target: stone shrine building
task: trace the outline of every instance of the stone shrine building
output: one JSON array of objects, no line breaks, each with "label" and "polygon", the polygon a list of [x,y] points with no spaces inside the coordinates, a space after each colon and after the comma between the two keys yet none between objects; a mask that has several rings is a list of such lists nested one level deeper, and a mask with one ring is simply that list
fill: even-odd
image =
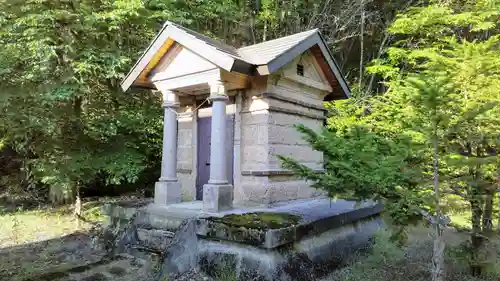
[{"label": "stone shrine building", "polygon": [[164,118],[163,146],[161,176],[155,186],[154,205],[169,205],[183,201],[203,200],[203,212],[211,213],[231,209],[233,205],[271,204],[275,202],[316,197],[317,193],[305,181],[295,178],[291,172],[281,168],[276,155],[290,156],[314,169],[322,171],[323,154],[312,150],[295,128],[294,124],[302,124],[316,131],[320,130],[326,120],[323,102],[349,97],[349,88],[321,35],[317,29],[237,49],[168,21],[121,83],[124,92],[133,86],[158,90],[163,95]]},{"label": "stone shrine building", "polygon": [[312,30],[237,49],[167,21],[156,37],[121,83],[124,92],[134,86],[161,92],[163,99],[164,119],[161,175],[155,186],[154,203],[150,199],[106,205],[103,211],[108,217],[106,232],[108,251],[119,257],[124,253],[135,259],[162,257],[151,263],[153,280],[160,280],[195,269],[215,278],[219,270],[229,270],[238,281],[254,280],[279,281],[302,280],[317,280],[336,265],[346,261],[349,255],[369,246],[372,236],[383,224],[380,214],[384,207],[374,201],[356,202],[329,198],[282,168],[277,155],[289,156],[319,172],[323,172],[323,154],[310,148],[293,125],[302,124],[318,132],[324,126],[326,118],[324,101],[349,98],[349,88],[318,30]]}]

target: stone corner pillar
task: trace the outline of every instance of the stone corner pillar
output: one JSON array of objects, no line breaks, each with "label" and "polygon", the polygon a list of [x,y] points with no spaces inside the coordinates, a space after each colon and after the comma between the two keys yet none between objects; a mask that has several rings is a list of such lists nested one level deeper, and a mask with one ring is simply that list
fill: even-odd
[{"label": "stone corner pillar", "polygon": [[228,183],[227,166],[228,156],[226,146],[227,139],[226,132],[227,121],[226,114],[226,103],[228,99],[224,82],[217,80],[210,83],[210,95],[209,99],[212,104],[211,136],[210,159],[210,178],[207,184],[203,185],[203,212],[213,213],[225,210],[232,209],[233,205],[233,186]]},{"label": "stone corner pillar", "polygon": [[177,128],[178,124],[176,111],[179,106],[178,96],[175,92],[168,90],[162,90],[164,114],[163,139],[162,147],[161,170],[161,175],[158,181],[155,185],[154,203],[158,205],[168,205],[181,202],[181,186],[177,179],[176,171],[177,165]]}]

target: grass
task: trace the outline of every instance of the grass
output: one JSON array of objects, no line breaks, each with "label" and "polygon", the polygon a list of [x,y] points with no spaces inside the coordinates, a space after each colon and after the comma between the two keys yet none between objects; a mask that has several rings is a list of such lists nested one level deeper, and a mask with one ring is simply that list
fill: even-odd
[{"label": "grass", "polygon": [[82,215],[87,222],[77,221],[70,206],[65,206],[57,208],[42,208],[26,211],[19,209],[14,212],[6,212],[0,213],[0,280],[22,280],[23,276],[29,276],[51,271],[55,268],[69,268],[100,259],[99,255],[91,247],[91,238],[86,234],[96,222],[102,221],[104,217],[100,214],[100,204],[89,202],[82,206]]},{"label": "grass", "polygon": [[[0,216],[0,248],[8,247],[32,242],[46,240],[56,238],[70,234],[76,231],[85,231],[93,224],[85,223],[78,223],[72,212],[71,207],[65,206],[58,208],[47,208],[29,211],[19,210],[13,213],[5,213]],[[98,222],[103,221],[104,217],[100,214],[100,206],[91,206],[86,208],[84,203],[82,216],[92,222]]]},{"label": "grass", "polygon": [[[84,232],[92,226],[82,221],[79,227],[70,207],[46,208],[29,211],[20,210],[10,213],[0,213],[0,280],[21,281],[23,276],[30,276],[56,269],[76,266],[100,258],[93,253],[89,246],[89,241],[82,241],[78,239],[89,239],[83,234],[79,236],[75,234]],[[410,228],[407,246],[401,248],[390,242],[388,231],[378,233],[374,248],[368,253],[361,255],[346,267],[338,270],[320,281],[426,281],[430,280],[429,268],[432,252],[432,243],[431,230],[424,226]],[[492,236],[487,244],[489,265],[483,278],[473,278],[468,274],[467,251],[462,247],[469,238],[468,234],[450,228],[445,233],[445,240],[447,244],[446,261],[447,281],[500,281],[500,239]],[[255,214],[248,217],[232,217],[228,222],[240,225],[255,225],[255,227],[281,227],[285,225],[297,223],[296,218],[278,216],[271,214]],[[88,202],[83,205],[83,217],[93,222],[104,220],[100,212],[101,205],[108,201]],[[448,210],[454,227],[470,228],[470,214],[456,209]],[[234,272],[225,268],[217,272],[217,281],[235,281]]]},{"label": "grass", "polygon": [[459,229],[470,229],[471,227],[471,215],[470,213],[462,212],[454,212],[450,214],[449,215],[449,216],[451,220],[451,225],[456,228]]},{"label": "grass", "polygon": [[59,210],[35,210],[37,211],[18,212],[0,216],[0,247],[7,247],[37,241],[50,239],[66,235],[75,232],[77,230],[75,220],[73,216],[62,212]]},{"label": "grass", "polygon": [[[384,281],[388,280],[395,281],[430,281],[430,264],[433,245],[432,230],[424,226],[420,226],[409,229],[408,245],[402,248],[390,241],[390,232],[381,230],[376,236],[374,246],[369,253],[360,256],[347,266],[332,273],[321,281]],[[470,238],[466,233],[455,231],[452,227],[445,231],[444,236],[447,246],[445,263],[446,281],[495,281],[500,280],[500,245],[498,237],[490,241],[487,246],[489,250],[489,264],[485,269],[484,275],[479,278],[472,277],[469,273],[467,258],[469,253],[463,250],[464,242]]]}]

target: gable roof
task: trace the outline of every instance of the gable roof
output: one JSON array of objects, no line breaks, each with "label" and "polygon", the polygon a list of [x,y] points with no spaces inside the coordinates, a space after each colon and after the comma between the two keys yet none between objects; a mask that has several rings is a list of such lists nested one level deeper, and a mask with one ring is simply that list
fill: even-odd
[{"label": "gable roof", "polygon": [[246,58],[247,61],[252,63],[256,65],[263,65],[276,58],[305,39],[314,34],[318,32],[318,29],[311,30],[280,38],[248,46],[238,49],[239,56]]},{"label": "gable roof", "polygon": [[340,88],[346,98],[350,96],[350,90],[333,57],[329,51],[318,29],[311,30],[245,47],[238,49],[176,24],[167,21],[148,47],[120,84],[124,92],[134,85],[139,76],[147,75],[175,41],[220,68],[230,72],[238,72],[250,75],[267,75],[276,71],[302,53],[312,48],[317,60],[327,62],[321,64],[322,70],[332,74],[327,76],[333,88]]}]

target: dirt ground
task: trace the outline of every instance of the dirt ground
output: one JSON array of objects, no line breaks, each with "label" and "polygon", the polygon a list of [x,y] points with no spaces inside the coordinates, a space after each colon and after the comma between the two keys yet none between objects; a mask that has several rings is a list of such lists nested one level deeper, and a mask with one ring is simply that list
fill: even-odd
[{"label": "dirt ground", "polygon": [[[123,256],[117,259],[107,260],[105,252],[99,239],[102,227],[103,218],[100,213],[101,206],[108,201],[102,200],[84,203],[83,214],[89,221],[77,223],[70,207],[54,208],[33,208],[33,210],[13,210],[0,212],[0,281],[138,281],[149,280],[147,275],[154,271],[155,257],[146,257],[145,259]],[[348,266],[337,270],[319,281],[380,281],[384,280],[399,281],[429,281],[429,263],[432,252],[432,239],[430,229],[420,225],[411,229],[407,246],[402,248],[397,247],[386,239],[380,241],[370,254],[360,257]],[[491,243],[492,274],[483,278],[474,279],[467,274],[467,264],[457,258],[461,253],[456,249],[468,239],[468,234],[451,228],[445,232],[447,245],[447,281],[500,281],[500,245]],[[213,279],[193,270],[181,275],[171,277],[167,280],[184,281],[209,281]],[[234,274],[228,274],[217,279],[217,281],[234,281]],[[60,272],[45,279],[36,278],[50,272]],[[69,267],[78,269],[68,274],[64,273]]]}]

